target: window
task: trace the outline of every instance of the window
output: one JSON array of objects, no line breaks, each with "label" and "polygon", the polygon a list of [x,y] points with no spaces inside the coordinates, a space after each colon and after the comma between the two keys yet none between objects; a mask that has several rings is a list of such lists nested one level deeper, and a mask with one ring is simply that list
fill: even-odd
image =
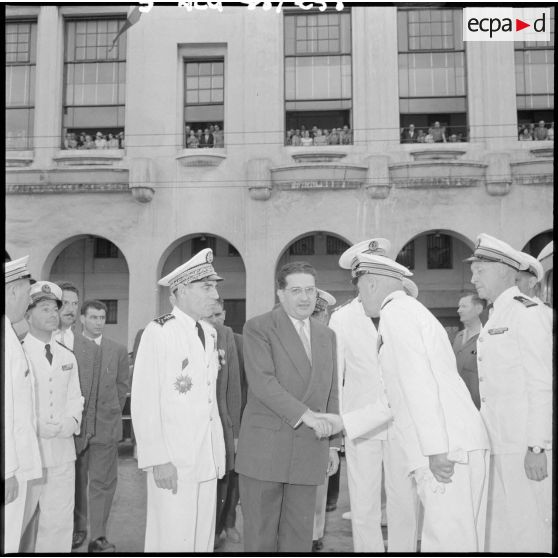
[{"label": "window", "polygon": [[450,236],[442,234],[437,233],[427,235],[427,269],[452,269],[452,240]]},{"label": "window", "polygon": [[[467,141],[466,74],[466,65],[464,45],[462,38],[462,9],[424,9],[398,9],[399,90],[400,94],[400,123],[403,143],[425,142],[426,143]],[[407,134],[411,124],[414,128],[414,134]]]},{"label": "window", "polygon": [[308,137],[325,136],[325,132],[318,134],[317,129],[330,132],[334,128],[339,128],[340,134],[331,134],[338,138],[334,142],[329,136],[307,144],[324,145],[330,143],[352,143],[353,139],[350,130],[352,101],[351,13],[347,10],[343,12],[325,12],[321,14],[293,13],[285,13],[284,21],[285,87],[285,104],[287,139],[287,144],[300,145],[292,141],[293,134],[302,139],[303,131],[308,131]]},{"label": "window", "polygon": [[396,261],[400,264],[406,267],[411,270],[415,268],[415,243],[413,239],[403,247],[397,256]]},{"label": "window", "polygon": [[340,255],[346,250],[350,247],[346,242],[339,238],[333,236],[327,235],[326,240],[326,255]]},{"label": "window", "polygon": [[539,122],[544,121],[544,128],[548,129],[554,118],[554,42],[555,30],[554,9],[552,6],[550,20],[550,41],[524,42],[515,42],[515,65],[516,83],[517,115],[519,139],[542,140],[548,139],[548,132],[535,129]]},{"label": "window", "polygon": [[95,149],[106,148],[115,149],[124,148],[126,49],[126,33],[122,34],[112,49],[112,43],[123,23],[123,19],[96,19],[92,20],[66,20],[66,34],[64,80],[64,103],[62,147],[68,149]]},{"label": "window", "polygon": [[[185,60],[185,66],[185,144],[186,148],[209,147],[224,147],[223,131],[224,125],[224,59]],[[209,140],[205,136],[205,130],[212,136]]]},{"label": "window", "polygon": [[118,319],[118,300],[110,300],[102,299],[101,302],[103,302],[107,307],[106,324],[110,325],[111,324],[117,324],[118,322],[117,317]]},{"label": "window", "polygon": [[216,254],[216,237],[203,235],[202,236],[196,237],[192,239],[192,251],[191,255],[193,256],[203,249],[207,248],[211,248],[215,256]]},{"label": "window", "polygon": [[231,257],[240,257],[240,253],[238,251],[233,245],[229,243],[228,246],[228,256]]},{"label": "window", "polygon": [[30,21],[19,21],[17,22],[7,22],[5,26],[6,70],[6,150],[27,150],[33,148],[35,87],[37,23]]},{"label": "window", "polygon": [[94,258],[119,258],[119,252],[117,246],[108,240],[103,238],[95,238],[94,247]]},{"label": "window", "polygon": [[289,255],[299,256],[306,255],[315,255],[314,240],[314,236],[308,236],[300,239],[296,241],[290,246],[289,251]]}]

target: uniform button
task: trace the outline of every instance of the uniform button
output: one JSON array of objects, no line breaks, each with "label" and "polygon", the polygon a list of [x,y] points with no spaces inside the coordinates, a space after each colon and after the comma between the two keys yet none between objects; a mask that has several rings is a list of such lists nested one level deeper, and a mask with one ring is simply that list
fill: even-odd
[{"label": "uniform button", "polygon": [[479,337],[478,341],[481,342],[485,341],[484,340],[482,337]]},{"label": "uniform button", "polygon": [[50,402],[50,406],[52,407],[53,406],[53,402]]},{"label": "uniform button", "polygon": [[484,380],[484,378],[479,376],[479,382],[485,381]]},{"label": "uniform button", "polygon": [[210,421],[213,421],[213,417],[210,417]]},{"label": "uniform button", "polygon": [[53,390],[50,390],[50,394],[54,393],[53,392]]},{"label": "uniform button", "polygon": [[208,403],[211,404],[212,402],[211,398],[210,400],[209,398]]},{"label": "uniform button", "polygon": [[51,420],[53,417],[52,413],[50,416]]},{"label": "uniform button", "polygon": [[207,385],[210,386],[211,384],[211,382],[209,381],[207,381]]},{"label": "uniform button", "polygon": [[49,382],[52,382],[52,378],[49,378]]},{"label": "uniform button", "polygon": [[482,361],[482,357],[480,356],[478,356],[478,361]]},{"label": "uniform button", "polygon": [[481,399],[482,402],[485,402],[486,400],[485,396],[484,398],[483,396]]}]

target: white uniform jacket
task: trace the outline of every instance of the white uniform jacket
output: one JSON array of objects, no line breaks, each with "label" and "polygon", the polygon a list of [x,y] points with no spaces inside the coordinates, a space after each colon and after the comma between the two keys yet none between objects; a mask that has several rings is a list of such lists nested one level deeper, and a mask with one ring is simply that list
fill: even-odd
[{"label": "white uniform jacket", "polygon": [[45,424],[50,421],[62,423],[71,421],[72,430],[68,432],[61,432],[53,438],[38,437],[43,467],[57,466],[75,460],[76,456],[73,434],[79,434],[83,408],[83,399],[80,388],[77,362],[72,351],[58,342],[53,335],[50,342],[53,359],[50,365],[45,355],[45,343],[39,340],[29,333],[24,340],[23,347],[33,367],[35,375],[39,430],[40,435],[41,424]]},{"label": "white uniform jacket", "polygon": [[521,294],[518,288],[514,286],[503,292],[494,302],[493,311],[480,333],[477,348],[481,412],[487,426],[493,454],[524,453],[528,446],[538,446],[548,449],[552,449],[552,330],[547,307],[538,304]]},{"label": "white uniform jacket", "polygon": [[384,395],[385,388],[381,378],[376,348],[377,342],[377,331],[372,321],[365,313],[361,301],[356,297],[349,303],[332,313],[328,326],[336,332],[337,346],[339,389],[339,406],[348,439],[359,437],[370,439],[387,440],[387,425],[391,420],[391,414]]},{"label": "white uniform jacket", "polygon": [[456,361],[448,336],[442,325],[420,302],[401,291],[395,291],[386,297],[381,308],[378,341],[379,362],[394,418],[394,430],[407,456],[409,472],[429,465],[428,455],[447,453],[450,460],[467,463],[467,451],[489,448],[488,436],[481,417],[473,402],[465,384],[457,372]]},{"label": "white uniform jacket", "polygon": [[137,443],[138,467],[146,468],[171,462],[178,468],[185,469],[184,473],[194,482],[200,482],[223,476],[225,469],[225,449],[222,427],[218,411],[216,393],[216,383],[218,371],[218,356],[215,330],[209,323],[201,321],[205,338],[205,351],[197,333],[195,321],[175,306],[172,313],[156,319],[146,326],[139,345],[134,368],[131,397],[131,413]]},{"label": "white uniform jacket", "polygon": [[4,445],[5,451],[4,478],[6,479],[16,475],[19,480],[29,480],[42,477],[42,467],[36,429],[34,378],[32,367],[26,356],[9,319],[5,315],[4,320],[5,357],[4,376],[5,384],[4,398],[5,402]]}]

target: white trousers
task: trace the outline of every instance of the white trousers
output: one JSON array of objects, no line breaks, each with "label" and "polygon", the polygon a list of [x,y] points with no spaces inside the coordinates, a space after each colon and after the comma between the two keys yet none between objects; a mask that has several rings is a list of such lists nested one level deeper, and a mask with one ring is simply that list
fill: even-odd
[{"label": "white trousers", "polygon": [[191,482],[178,468],[178,484],[177,493],[173,494],[171,490],[158,488],[155,483],[152,470],[147,472],[147,511],[145,541],[145,552],[213,552],[215,537],[216,493],[217,479],[201,482]]},{"label": "white trousers", "polygon": [[418,493],[424,507],[424,519],[421,543],[421,552],[456,552],[471,553],[484,551],[489,467],[489,450],[475,450],[468,452],[468,464],[455,463],[454,472],[451,483],[445,484],[437,482],[427,466],[414,472]]},{"label": "white trousers", "polygon": [[43,478],[29,481],[28,486],[28,497],[25,514],[26,519],[32,517],[38,504],[39,508],[37,532],[34,552],[39,554],[48,553],[70,553],[72,544],[75,483],[75,461],[70,461],[61,465],[43,468]]},{"label": "white trousers", "polygon": [[406,470],[404,453],[397,441],[391,437],[387,440],[371,440],[363,438],[345,439],[345,446],[350,502],[354,552],[376,553],[385,551],[381,527],[381,504],[382,466],[385,474],[386,506],[388,529],[388,552],[416,552],[417,540],[417,531],[418,499],[414,482]]},{"label": "white trousers", "polygon": [[27,495],[28,480],[18,479],[18,495],[16,499],[10,503],[4,506],[4,553],[18,553],[21,537],[26,525],[24,525],[24,514]]},{"label": "white trousers", "polygon": [[552,542],[552,451],[547,451],[547,465],[548,477],[542,481],[532,481],[527,478],[524,467],[524,454],[493,455],[491,462],[487,525],[487,552],[514,553],[550,553]]},{"label": "white trousers", "polygon": [[317,487],[316,494],[316,502],[314,518],[313,535],[313,540],[321,539],[324,535],[326,514],[327,496],[329,481],[329,476],[326,476],[325,482],[321,485]]}]

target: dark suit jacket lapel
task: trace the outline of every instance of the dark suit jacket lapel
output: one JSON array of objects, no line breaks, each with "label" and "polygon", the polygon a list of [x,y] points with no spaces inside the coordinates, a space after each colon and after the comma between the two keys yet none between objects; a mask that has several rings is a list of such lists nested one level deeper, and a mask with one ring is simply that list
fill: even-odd
[{"label": "dark suit jacket lapel", "polygon": [[280,307],[274,310],[275,324],[274,328],[280,341],[293,363],[296,369],[303,378],[308,379],[311,372],[311,366],[300,338],[291,320],[285,311]]},{"label": "dark suit jacket lapel", "polygon": [[327,353],[328,343],[327,333],[322,329],[315,326],[317,322],[311,318],[310,321],[311,343],[312,357],[312,364],[311,375],[307,390],[302,399],[304,401],[312,392],[316,384],[323,380],[322,375],[323,371],[328,369],[327,360],[331,356],[331,352]]},{"label": "dark suit jacket lapel", "polygon": [[[87,349],[86,343],[89,343],[85,338],[79,337],[76,333],[74,343],[74,348],[79,354],[77,359],[78,361],[78,373],[82,390],[82,394],[87,401],[89,399],[92,387],[93,379],[93,351]],[[85,365],[79,368],[79,362],[81,362]],[[76,340],[77,342],[77,348],[76,345]]]},{"label": "dark suit jacket lapel", "polygon": [[107,371],[110,361],[112,353],[112,349],[113,349],[112,345],[108,340],[103,337],[100,344],[101,350],[101,376]]}]

